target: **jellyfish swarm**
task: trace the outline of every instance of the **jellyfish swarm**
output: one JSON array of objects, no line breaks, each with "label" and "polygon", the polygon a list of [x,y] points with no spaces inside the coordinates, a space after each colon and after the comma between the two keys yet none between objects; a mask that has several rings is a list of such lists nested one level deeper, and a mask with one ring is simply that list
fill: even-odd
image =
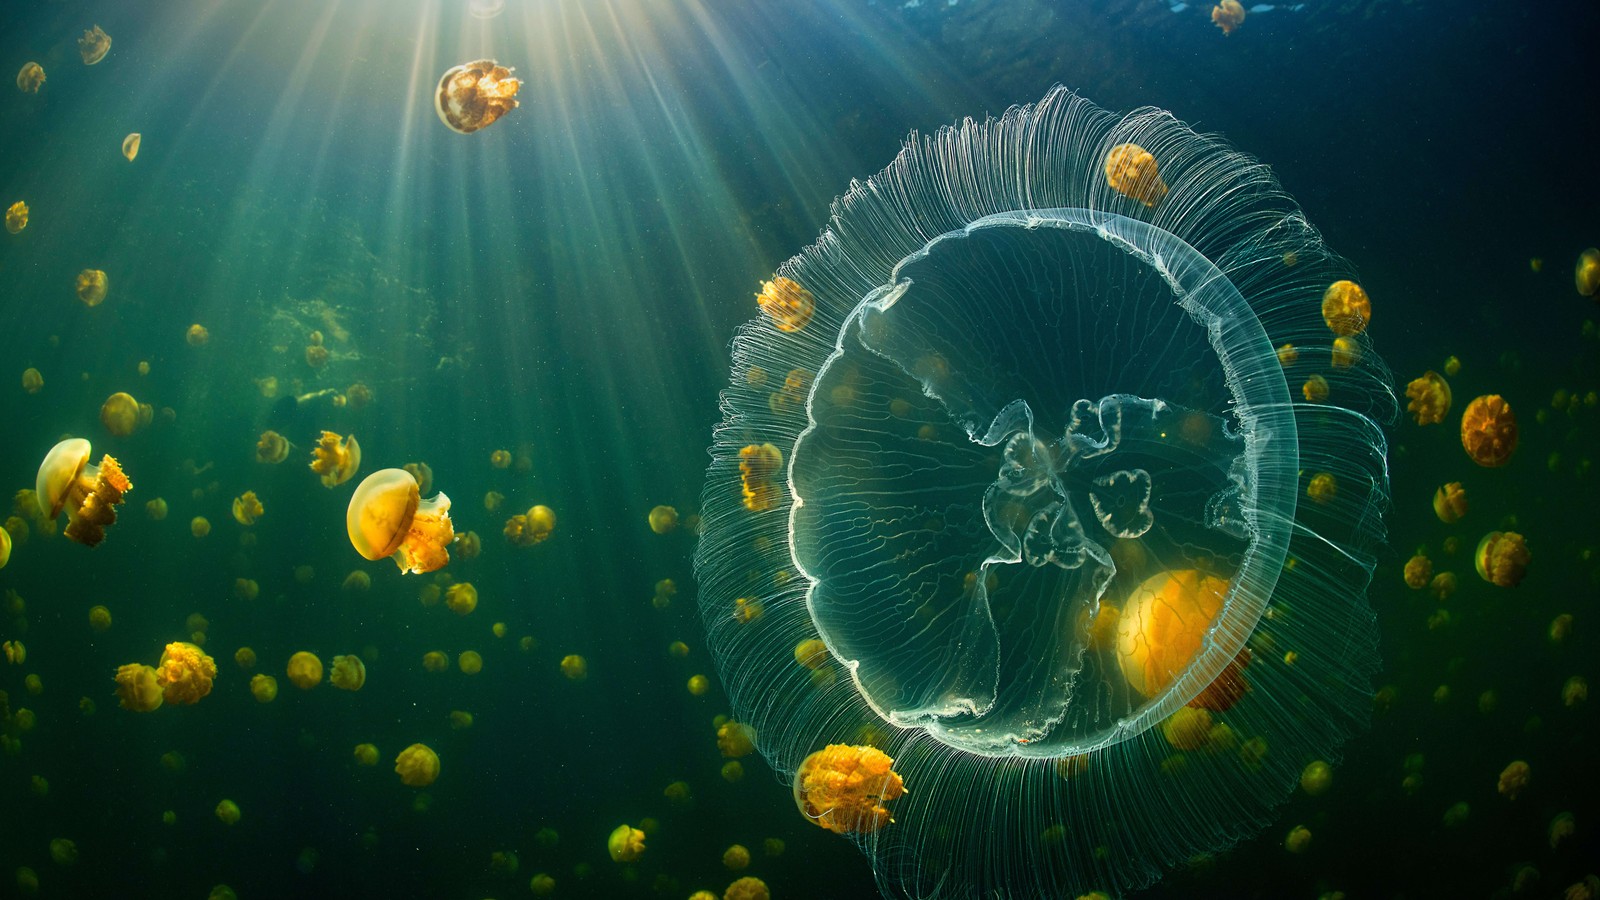
[{"label": "jellyfish swarm", "polygon": [[[1369,711],[1376,622],[1364,599],[1386,504],[1385,423],[1397,414],[1391,379],[1365,333],[1349,366],[1310,357],[1293,372],[1294,388],[1314,373],[1326,389],[1316,403],[1293,390],[1275,348],[1329,346],[1321,310],[1327,288],[1342,280],[1356,281],[1265,167],[1153,108],[1114,115],[1059,87],[1037,104],[912,139],[889,167],[835,202],[831,228],[776,273],[810,292],[816,303],[805,329],[785,332],[763,315],[741,328],[715,434],[696,561],[708,637],[735,716],[758,734],[757,747],[790,780],[812,753],[833,744],[872,745],[892,758],[906,792],[892,806],[893,822],[849,836],[872,858],[879,886],[892,897],[1074,896],[1146,886],[1196,853],[1213,852],[1257,831],[1296,785],[1308,759],[1337,761],[1337,748]],[[1114,148],[1135,145],[1150,154],[1167,190],[1133,196],[1107,181]],[[770,505],[746,503],[748,448],[771,444],[781,457]],[[1231,740],[1211,741],[1213,730],[1175,747],[1158,726],[1178,714],[1184,721],[1211,719]],[[775,403],[762,372],[801,372],[809,377],[795,402]],[[1334,502],[1302,502],[1299,472],[1327,473],[1340,486]],[[819,640],[822,672],[796,662],[794,648]]]}]

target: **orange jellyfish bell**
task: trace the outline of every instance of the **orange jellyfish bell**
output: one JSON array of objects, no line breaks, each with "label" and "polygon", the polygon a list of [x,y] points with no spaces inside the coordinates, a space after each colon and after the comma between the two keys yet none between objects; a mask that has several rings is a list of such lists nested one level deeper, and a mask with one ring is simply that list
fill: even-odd
[{"label": "orange jellyfish bell", "polygon": [[103,270],[89,269],[84,269],[77,276],[75,289],[78,297],[86,305],[90,307],[98,306],[106,297],[109,285],[107,274]]},{"label": "orange jellyfish bell", "polygon": [[1497,467],[1505,465],[1510,459],[1518,444],[1518,425],[1509,403],[1499,395],[1484,395],[1473,400],[1463,412],[1460,431],[1462,444],[1468,455],[1480,466]]},{"label": "orange jellyfish bell", "polygon": [[456,66],[446,71],[441,77],[436,88],[435,107],[440,119],[446,126],[459,133],[469,134],[488,126],[519,105],[514,98],[522,83],[511,76],[511,70],[488,58]]},{"label": "orange jellyfish bell", "polygon": [[29,208],[25,201],[18,200],[7,209],[5,223],[7,231],[13,234],[19,233],[27,226],[29,218]]},{"label": "orange jellyfish bell", "polygon": [[1160,176],[1157,162],[1152,154],[1138,144],[1126,143],[1114,147],[1108,154],[1104,166],[1107,183],[1118,192],[1145,205],[1153,208],[1165,197],[1169,189]]},{"label": "orange jellyfish bell", "polygon": [[127,135],[121,145],[121,152],[129,162],[134,161],[139,151],[142,138],[140,133],[135,132]]},{"label": "orange jellyfish bell", "polygon": [[1221,0],[1211,11],[1211,21],[1227,36],[1242,24],[1246,17],[1246,11],[1239,0]]},{"label": "orange jellyfish bell", "polygon": [[406,470],[390,468],[377,471],[366,477],[356,489],[347,510],[347,532],[352,545],[365,558],[371,560],[393,557],[401,570],[407,573],[424,573],[440,569],[449,562],[448,546],[455,537],[448,513],[451,500],[443,493],[422,501],[417,481]]},{"label": "orange jellyfish bell", "polygon": [[1424,425],[1442,422],[1449,411],[1452,403],[1452,392],[1444,378],[1432,370],[1428,370],[1421,376],[1413,380],[1408,384],[1405,392],[1408,399],[1407,410],[1419,425]]},{"label": "orange jellyfish bell", "polygon": [[125,392],[118,392],[109,396],[102,406],[100,416],[102,423],[112,435],[121,437],[131,434],[140,424],[140,408],[136,399]]},{"label": "orange jellyfish bell", "polygon": [[98,545],[104,539],[104,529],[116,521],[115,506],[123,503],[123,495],[133,487],[115,459],[107,453],[98,467],[89,463],[91,445],[87,440],[76,438],[61,441],[50,450],[40,467],[36,481],[36,495],[41,508],[52,521],[65,510],[70,520],[64,532],[68,538],[90,547]]},{"label": "orange jellyfish bell", "polygon": [[95,65],[102,61],[108,53],[111,46],[111,38],[98,25],[94,25],[91,30],[86,30],[77,42],[81,57],[85,65]]}]

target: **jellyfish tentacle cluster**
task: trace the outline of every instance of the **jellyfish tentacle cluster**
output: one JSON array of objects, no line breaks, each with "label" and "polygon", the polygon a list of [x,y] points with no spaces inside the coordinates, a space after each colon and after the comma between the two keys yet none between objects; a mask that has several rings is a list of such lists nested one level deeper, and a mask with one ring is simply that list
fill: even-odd
[{"label": "jellyfish tentacle cluster", "polygon": [[[807,785],[806,761],[827,747],[866,747],[883,756],[872,829],[844,829],[871,856],[882,889],[895,896],[1066,896],[1144,886],[1192,855],[1220,849],[1263,825],[1298,782],[1306,759],[1331,759],[1369,710],[1377,630],[1365,597],[1389,497],[1382,426],[1397,416],[1395,389],[1367,329],[1373,302],[1264,166],[1154,108],[1116,116],[1059,87],[1038,103],[910,140],[892,164],[836,201],[829,229],[771,277],[809,299],[803,328],[774,313],[770,297],[737,335],[704,494],[697,563],[702,619],[735,713],[779,774]],[[816,667],[795,664],[796,646],[817,643]],[[1288,372],[1280,347],[1302,350]]]}]

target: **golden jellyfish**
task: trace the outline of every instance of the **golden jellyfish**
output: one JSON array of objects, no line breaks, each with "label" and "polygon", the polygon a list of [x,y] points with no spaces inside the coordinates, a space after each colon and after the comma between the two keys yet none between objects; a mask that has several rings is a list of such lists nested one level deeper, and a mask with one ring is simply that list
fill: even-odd
[{"label": "golden jellyfish", "polygon": [[211,524],[207,518],[200,516],[196,516],[191,520],[190,529],[193,536],[198,539],[208,536],[211,530]]},{"label": "golden jellyfish", "polygon": [[332,488],[350,479],[359,468],[361,456],[360,447],[354,436],[343,437],[331,431],[322,431],[318,444],[312,450],[313,459],[309,466],[319,477],[325,487]]},{"label": "golden jellyfish", "polygon": [[134,161],[139,152],[142,139],[141,133],[135,132],[127,135],[124,139],[121,146],[122,155],[130,162]]},{"label": "golden jellyfish", "polygon": [[490,456],[490,463],[493,468],[503,470],[510,467],[512,460],[512,456],[509,450],[501,449],[495,449]]},{"label": "golden jellyfish", "polygon": [[457,710],[453,710],[449,714],[448,718],[450,722],[452,730],[460,731],[470,729],[474,723],[474,716],[469,712]]},{"label": "golden jellyfish", "polygon": [[1359,363],[1362,355],[1360,345],[1353,337],[1338,337],[1333,341],[1331,351],[1331,365],[1336,368],[1348,368]]},{"label": "golden jellyfish", "polygon": [[1588,248],[1581,253],[1575,266],[1574,277],[1575,286],[1579,294],[1586,297],[1593,297],[1600,292],[1600,249]]},{"label": "golden jellyfish", "polygon": [[483,665],[482,655],[475,651],[470,650],[462,652],[458,657],[457,662],[459,670],[465,675],[475,675],[481,672]]},{"label": "golden jellyfish", "polygon": [[1205,709],[1191,706],[1186,706],[1179,709],[1160,724],[1161,734],[1174,749],[1187,752],[1202,749],[1209,743],[1210,735],[1214,723],[1210,712]]},{"label": "golden jellyfish", "polygon": [[1297,854],[1305,852],[1309,848],[1312,838],[1312,834],[1309,829],[1304,826],[1294,826],[1286,837],[1284,845],[1287,851]]},{"label": "golden jellyfish", "polygon": [[1507,765],[1498,778],[1497,789],[1500,794],[1510,800],[1516,800],[1519,795],[1528,785],[1531,779],[1531,773],[1529,765],[1525,761],[1517,760]]},{"label": "golden jellyfish", "polygon": [[1404,566],[1403,577],[1407,586],[1414,590],[1422,590],[1428,586],[1432,577],[1433,569],[1431,560],[1425,555],[1418,553],[1409,559]]},{"label": "golden jellyfish", "polygon": [[837,834],[873,832],[894,821],[886,805],[906,792],[900,775],[893,770],[893,759],[875,747],[831,744],[807,756],[798,768],[793,786],[793,794],[797,807],[810,822]]},{"label": "golden jellyfish", "polygon": [[769,318],[777,330],[787,333],[800,332],[810,321],[815,311],[815,299],[811,292],[792,279],[779,275],[768,281],[760,282],[761,290],[755,295],[758,306]]},{"label": "golden jellyfish", "polygon": [[1563,705],[1569,708],[1574,708],[1585,702],[1588,696],[1588,688],[1586,679],[1582,676],[1575,675],[1570,677],[1564,682],[1561,693]]},{"label": "golden jellyfish", "polygon": [[232,514],[236,521],[245,526],[253,525],[264,512],[264,508],[256,495],[253,491],[248,491],[240,496],[233,499],[232,506]]},{"label": "golden jellyfish", "polygon": [[314,654],[308,651],[299,651],[292,655],[287,665],[287,676],[295,686],[303,690],[312,689],[322,681],[324,668],[320,659]]},{"label": "golden jellyfish", "polygon": [[741,871],[749,867],[751,859],[749,849],[739,844],[733,844],[724,851],[722,858],[723,866],[731,871]]},{"label": "golden jellyfish", "polygon": [[283,462],[287,457],[290,447],[289,441],[281,434],[272,430],[266,430],[259,435],[255,450],[255,458],[257,462],[265,464],[277,464]]},{"label": "golden jellyfish", "polygon": [[429,672],[436,673],[444,671],[448,668],[449,662],[445,654],[439,651],[430,651],[424,654],[422,662],[425,670]]},{"label": "golden jellyfish", "polygon": [[1238,0],[1221,0],[1218,4],[1214,6],[1210,13],[1212,22],[1227,36],[1240,26],[1246,18],[1246,10]]},{"label": "golden jellyfish", "polygon": [[820,669],[828,662],[830,655],[824,642],[817,638],[809,638],[798,642],[794,650],[794,657],[797,663],[813,671]]},{"label": "golden jellyfish", "polygon": [[1306,493],[1311,500],[1320,505],[1326,505],[1336,498],[1338,486],[1336,478],[1331,473],[1321,472],[1313,476],[1309,481]]},{"label": "golden jellyfish", "polygon": [[439,775],[440,763],[438,755],[429,747],[420,743],[414,743],[400,752],[396,759],[395,769],[403,784],[412,787],[424,787],[433,783]]},{"label": "golden jellyfish", "polygon": [[91,446],[87,440],[76,438],[61,441],[50,450],[38,471],[35,492],[46,519],[53,522],[64,510],[70,519],[64,533],[70,539],[90,547],[98,545],[104,539],[104,529],[117,521],[115,507],[123,502],[123,495],[132,489],[132,485],[114,458],[106,454],[98,466],[89,463]]},{"label": "golden jellyfish", "polygon": [[1354,281],[1340,280],[1332,283],[1324,292],[1321,309],[1323,319],[1326,325],[1335,335],[1348,337],[1363,333],[1370,322],[1372,310],[1370,300],[1362,287]]},{"label": "golden jellyfish", "polygon": [[1295,364],[1299,358],[1299,350],[1291,343],[1285,343],[1277,348],[1276,353],[1281,366],[1286,368]]},{"label": "golden jellyfish", "polygon": [[481,537],[475,531],[469,531],[458,538],[460,552],[462,557],[466,559],[474,559],[481,555],[482,549]]},{"label": "golden jellyfish", "polygon": [[563,675],[570,680],[579,681],[586,679],[588,670],[586,658],[576,654],[570,654],[562,658],[559,665]]},{"label": "golden jellyfish", "polygon": [[260,703],[270,703],[275,699],[278,693],[278,685],[276,680],[273,676],[265,674],[256,674],[250,679],[249,688],[254,698]]},{"label": "golden jellyfish", "polygon": [[716,731],[716,742],[720,752],[724,758],[741,758],[749,755],[755,751],[755,730],[747,724],[729,721],[724,723]]},{"label": "golden jellyfish", "polygon": [[217,670],[214,660],[194,644],[185,642],[174,642],[167,645],[156,668],[156,678],[161,687],[164,700],[168,703],[180,705],[193,704],[210,693]]},{"label": "golden jellyfish", "polygon": [[168,513],[168,506],[165,500],[161,497],[157,497],[147,502],[145,506],[147,516],[154,521],[161,521],[165,519]]},{"label": "golden jellyfish", "polygon": [[689,693],[694,696],[703,696],[709,691],[710,685],[709,679],[704,674],[697,674],[692,676],[687,680],[686,687]]},{"label": "golden jellyfish", "polygon": [[650,510],[647,517],[650,529],[656,534],[666,534],[675,530],[678,525],[678,512],[674,507],[666,505],[657,505]]},{"label": "golden jellyfish", "polygon": [[624,823],[612,831],[607,840],[608,853],[615,862],[633,862],[640,858],[645,850],[645,832]]},{"label": "golden jellyfish", "polygon": [[353,756],[357,764],[363,766],[373,766],[377,764],[379,757],[378,747],[371,743],[361,743],[354,748]]},{"label": "golden jellyfish", "polygon": [[1501,587],[1514,587],[1522,581],[1531,558],[1524,537],[1518,533],[1493,531],[1484,536],[1479,542],[1474,556],[1475,568],[1482,579]]},{"label": "golden jellyfish", "polygon": [[320,369],[326,366],[330,356],[329,350],[320,344],[313,344],[305,347],[305,360],[308,366],[313,369]]},{"label": "golden jellyfish", "polygon": [[121,666],[116,673],[116,693],[123,708],[139,712],[147,712],[160,708],[164,699],[163,692],[156,669],[146,665],[134,663]]},{"label": "golden jellyfish", "polygon": [[241,811],[237,804],[230,799],[222,799],[215,808],[215,816],[226,825],[232,826],[241,819]]},{"label": "golden jellyfish", "polygon": [[1499,395],[1483,395],[1474,399],[1464,410],[1461,421],[1461,442],[1469,457],[1480,466],[1497,467],[1505,465],[1510,459],[1518,444],[1518,426],[1510,405]]},{"label": "golden jellyfish", "polygon": [[342,582],[342,589],[347,592],[364,592],[370,589],[371,579],[369,574],[361,570],[352,570]]},{"label": "golden jellyfish", "polygon": [[1303,383],[1301,391],[1306,401],[1314,403],[1326,402],[1330,393],[1330,386],[1325,377],[1319,374],[1313,374]]},{"label": "golden jellyfish", "polygon": [[210,336],[209,331],[202,325],[198,323],[194,323],[186,330],[185,337],[186,342],[191,346],[196,347],[204,346],[209,342]]},{"label": "golden jellyfish", "polygon": [[29,208],[24,201],[18,200],[7,209],[5,220],[7,230],[12,234],[20,233],[28,224],[29,216]]},{"label": "golden jellyfish", "polygon": [[242,669],[248,670],[254,667],[257,662],[257,655],[251,647],[245,646],[237,649],[234,655],[235,662]]},{"label": "golden jellyfish", "polygon": [[1436,372],[1430,370],[1407,384],[1406,395],[1408,399],[1407,409],[1419,426],[1442,422],[1450,410],[1452,403],[1452,392],[1447,382]]},{"label": "golden jellyfish", "polygon": [[0,569],[2,569],[8,564],[12,549],[12,539],[9,531],[0,528]]},{"label": "golden jellyfish", "polygon": [[1194,570],[1159,572],[1147,579],[1134,590],[1118,619],[1117,636],[1117,656],[1123,674],[1129,685],[1142,696],[1153,697],[1168,687],[1174,678],[1189,666],[1199,649],[1228,592],[1229,581]]},{"label": "golden jellyfish", "polygon": [[1320,796],[1328,791],[1332,787],[1333,773],[1332,767],[1326,762],[1319,759],[1308,764],[1302,772],[1300,779],[1301,788],[1310,796]]},{"label": "golden jellyfish", "polygon": [[1429,585],[1430,592],[1439,603],[1443,603],[1449,600],[1454,594],[1458,586],[1457,579],[1453,572],[1446,571],[1435,575]]},{"label": "golden jellyfish", "polygon": [[515,98],[522,82],[511,77],[512,70],[501,66],[490,58],[454,66],[441,76],[435,91],[435,109],[441,121],[452,130],[464,134],[472,133],[488,126],[519,105]]},{"label": "golden jellyfish", "polygon": [[1463,518],[1468,510],[1468,500],[1466,492],[1459,482],[1452,482],[1444,485],[1437,489],[1432,502],[1433,509],[1440,521],[1446,524],[1453,524]]},{"label": "golden jellyfish", "polygon": [[723,894],[723,900],[770,900],[771,896],[769,888],[761,879],[751,876],[747,876],[739,879],[730,884]]},{"label": "golden jellyfish", "polygon": [[1137,144],[1125,143],[1112,148],[1107,155],[1104,171],[1108,185],[1120,193],[1152,209],[1168,194],[1168,187],[1160,176],[1157,162],[1152,154]]},{"label": "golden jellyfish", "polygon": [[556,885],[555,879],[546,873],[538,873],[530,879],[529,886],[531,893],[536,896],[549,896],[554,892]]},{"label": "golden jellyfish", "polygon": [[108,277],[104,271],[95,269],[84,269],[77,275],[75,288],[78,298],[87,306],[92,308],[103,302],[107,294],[109,285]]},{"label": "golden jellyfish", "polygon": [[366,559],[375,560],[392,557],[403,573],[424,573],[434,571],[449,563],[449,545],[454,538],[454,530],[449,517],[450,499],[442,492],[430,499],[422,499],[416,479],[403,470],[390,468],[371,473],[356,489],[347,508],[347,534],[354,548]]},{"label": "golden jellyfish", "polygon": [[247,602],[255,600],[259,595],[260,588],[259,583],[252,579],[240,577],[235,580],[233,591],[233,595],[236,599]]},{"label": "golden jellyfish", "polygon": [[111,44],[111,38],[97,24],[90,29],[85,31],[77,43],[80,55],[85,65],[95,65],[102,61],[109,51]]},{"label": "golden jellyfish", "polygon": [[478,603],[478,593],[475,587],[469,582],[461,582],[450,586],[445,592],[445,604],[452,612],[464,616],[474,611]]},{"label": "golden jellyfish", "polygon": [[24,93],[37,93],[46,80],[46,76],[43,69],[38,63],[31,61],[24,64],[19,71],[16,80],[17,88]]},{"label": "golden jellyfish", "polygon": [[750,445],[740,449],[740,465],[742,501],[746,509],[756,512],[772,509],[779,500],[780,488],[776,481],[783,463],[782,450],[770,443],[758,445]]},{"label": "golden jellyfish", "polygon": [[484,496],[483,504],[486,511],[491,512],[498,510],[506,497],[501,493],[496,491],[490,490]]},{"label": "golden jellyfish", "polygon": [[103,605],[94,605],[89,612],[89,623],[92,630],[99,633],[109,630],[112,624],[112,616],[108,608]]},{"label": "golden jellyfish", "polygon": [[366,675],[366,668],[363,661],[357,655],[338,655],[333,658],[329,679],[333,686],[339,689],[349,691],[358,691],[364,686]]},{"label": "golden jellyfish", "polygon": [[42,375],[38,369],[30,367],[23,372],[22,379],[22,385],[26,393],[31,394],[36,394],[42,389],[44,382]]},{"label": "golden jellyfish", "polygon": [[523,514],[511,517],[506,523],[503,532],[509,541],[516,546],[530,546],[544,541],[551,535],[556,523],[556,517],[552,509],[543,505],[536,505]]}]

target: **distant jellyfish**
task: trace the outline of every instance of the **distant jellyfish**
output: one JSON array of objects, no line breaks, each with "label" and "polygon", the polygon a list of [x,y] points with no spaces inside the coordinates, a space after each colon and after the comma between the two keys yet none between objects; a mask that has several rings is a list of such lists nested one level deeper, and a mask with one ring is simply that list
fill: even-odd
[{"label": "distant jellyfish", "polygon": [[440,761],[438,755],[429,746],[416,742],[406,748],[397,756],[395,769],[403,784],[413,787],[424,787],[433,783],[438,777],[440,770]]},{"label": "distant jellyfish", "polygon": [[163,691],[154,667],[141,664],[128,664],[119,668],[115,677],[117,686],[116,693],[123,708],[139,712],[148,712],[160,707],[163,702]]},{"label": "distant jellyfish", "polygon": [[1407,385],[1406,394],[1408,401],[1407,409],[1419,426],[1442,422],[1449,411],[1452,403],[1452,394],[1448,383],[1436,372],[1430,370]]},{"label": "distant jellyfish", "polygon": [[338,655],[333,658],[329,679],[333,686],[339,689],[349,691],[358,691],[363,687],[366,679],[366,667],[361,658],[353,654]]},{"label": "distant jellyfish", "polygon": [[236,802],[230,799],[222,799],[215,808],[215,815],[223,824],[231,826],[236,824],[241,818],[241,811]]},{"label": "distant jellyfish", "polygon": [[250,679],[249,688],[252,695],[259,703],[270,703],[276,698],[278,691],[277,681],[273,676],[265,674],[256,674]]},{"label": "distant jellyfish", "polygon": [[247,526],[253,525],[260,516],[264,514],[264,508],[254,491],[248,491],[233,500],[231,511],[234,519],[240,524]]},{"label": "distant jellyfish", "polygon": [[86,30],[77,43],[81,58],[85,65],[95,65],[102,61],[108,53],[111,46],[111,38],[98,25],[94,25],[91,30]]},{"label": "distant jellyfish", "polygon": [[[776,270],[814,294],[814,316],[801,332],[779,332],[765,314],[737,332],[702,501],[696,564],[701,615],[735,721],[753,728],[757,750],[804,796],[850,780],[814,782],[802,768],[818,747],[871,748],[893,764],[864,771],[854,833],[887,896],[1064,896],[1135,891],[1196,855],[1228,846],[1271,819],[1312,760],[1330,760],[1371,711],[1377,630],[1366,599],[1389,493],[1383,424],[1397,415],[1392,377],[1366,336],[1350,365],[1318,370],[1315,391],[1300,387],[1327,358],[1307,351],[1287,370],[1277,348],[1330,346],[1321,306],[1331,284],[1358,282],[1263,166],[1153,108],[1116,116],[1058,88],[1039,103],[909,140],[894,163],[837,200],[824,235]],[[1307,498],[1307,481],[1325,472],[1338,490],[1326,505]],[[781,399],[754,371],[803,373]],[[838,679],[819,690],[818,670]]]},{"label": "distant jellyfish", "polygon": [[1218,4],[1213,7],[1210,13],[1212,21],[1227,37],[1242,24],[1246,17],[1246,11],[1239,0],[1221,0]]},{"label": "distant jellyfish", "polygon": [[371,473],[356,489],[347,508],[347,534],[354,548],[366,559],[375,560],[391,557],[404,573],[427,573],[441,568],[449,562],[449,546],[455,535],[449,516],[450,499],[442,492],[429,499],[422,499],[415,479],[403,470],[390,468]]},{"label": "distant jellyfish", "polygon": [[1593,297],[1600,292],[1600,249],[1588,248],[1581,253],[1576,264],[1574,274],[1575,287],[1580,295],[1587,297]]},{"label": "distant jellyfish", "polygon": [[1403,577],[1407,586],[1414,590],[1421,590],[1429,586],[1433,573],[1432,561],[1425,555],[1418,553],[1409,559],[1406,563],[1403,570]]},{"label": "distant jellyfish", "polygon": [[134,161],[139,152],[142,137],[140,133],[135,132],[127,135],[124,139],[121,145],[121,151],[125,158],[130,162]]},{"label": "distant jellyfish", "polygon": [[190,325],[186,332],[185,337],[186,341],[190,346],[197,347],[206,345],[209,341],[210,336],[208,329],[198,323]]},{"label": "distant jellyfish", "polygon": [[505,10],[505,0],[469,0],[468,9],[469,13],[473,18],[485,20],[497,17]]},{"label": "distant jellyfish", "polygon": [[101,422],[112,435],[122,437],[130,434],[139,426],[140,406],[135,398],[124,392],[118,392],[109,396],[102,406],[100,412]]},{"label": "distant jellyfish", "polygon": [[360,447],[353,434],[345,438],[331,431],[322,431],[318,444],[313,447],[310,468],[318,474],[323,485],[332,488],[350,479],[359,470],[361,455]]},{"label": "distant jellyfish", "polygon": [[24,64],[17,75],[16,81],[18,89],[24,93],[37,93],[46,80],[45,72],[38,63],[30,61]]},{"label": "distant jellyfish", "polygon": [[1476,398],[1467,406],[1462,415],[1460,430],[1462,444],[1469,457],[1481,467],[1499,467],[1508,463],[1518,444],[1518,425],[1509,403],[1499,395],[1485,395]]},{"label": "distant jellyfish", "polygon": [[1475,568],[1482,579],[1501,587],[1514,587],[1522,581],[1531,557],[1524,538],[1520,533],[1494,531],[1485,535],[1480,541],[1474,555]]},{"label": "distant jellyfish", "polygon": [[283,462],[287,457],[290,447],[288,440],[282,435],[272,430],[266,430],[259,436],[255,449],[255,458],[257,462],[268,464],[275,464]]},{"label": "distant jellyfish", "polygon": [[1466,491],[1459,482],[1450,482],[1437,489],[1432,502],[1433,509],[1440,521],[1446,524],[1453,524],[1463,518],[1468,510],[1468,500]]},{"label": "distant jellyfish", "polygon": [[540,543],[549,538],[556,524],[556,515],[548,506],[535,505],[524,514],[511,517],[505,525],[503,531],[507,539],[516,546],[529,546]]},{"label": "distant jellyfish", "polygon": [[454,131],[464,134],[472,133],[488,126],[519,105],[515,97],[521,85],[520,81],[510,76],[512,71],[489,58],[455,66],[441,76],[435,91],[435,109],[441,121]]},{"label": "distant jellyfish", "polygon": [[1525,761],[1517,760],[1507,765],[1498,778],[1497,790],[1503,796],[1510,800],[1515,800],[1531,781],[1531,771],[1529,766]]},{"label": "distant jellyfish", "polygon": [[92,308],[103,302],[107,294],[109,285],[108,278],[104,271],[93,269],[84,269],[77,276],[75,289],[78,297],[85,305]]},{"label": "distant jellyfish", "polygon": [[640,858],[645,851],[646,832],[623,823],[611,832],[607,840],[608,855],[616,862],[633,862]]},{"label": "distant jellyfish", "polygon": [[677,511],[673,506],[659,505],[652,508],[649,512],[647,518],[649,526],[655,534],[666,534],[675,530],[679,522],[679,516]]},{"label": "distant jellyfish", "polygon": [[42,388],[44,384],[44,379],[38,369],[30,367],[24,371],[22,378],[22,385],[26,393],[31,394],[37,394]]},{"label": "distant jellyfish", "polygon": [[12,204],[7,210],[5,218],[6,229],[12,234],[20,233],[27,225],[29,220],[29,208],[24,201],[19,200]]},{"label": "distant jellyfish", "polygon": [[64,533],[67,538],[90,547],[96,546],[104,539],[104,530],[117,521],[116,508],[133,486],[115,459],[106,453],[98,466],[90,463],[91,444],[85,439],[68,439],[55,444],[39,467],[35,492],[46,520],[53,521],[64,511],[70,519]]},{"label": "distant jellyfish", "polygon": [[292,655],[287,665],[287,676],[295,686],[303,690],[309,690],[320,684],[323,678],[324,667],[319,657],[308,651],[299,651]]}]

